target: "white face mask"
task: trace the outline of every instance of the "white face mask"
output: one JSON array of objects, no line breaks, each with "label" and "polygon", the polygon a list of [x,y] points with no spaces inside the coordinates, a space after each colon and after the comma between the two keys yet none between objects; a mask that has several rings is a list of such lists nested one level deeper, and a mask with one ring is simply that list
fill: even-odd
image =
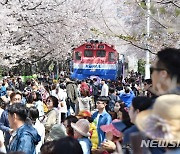
[{"label": "white face mask", "polygon": [[115,105],[114,110],[114,112],[118,112],[120,108],[121,107],[116,107]]}]

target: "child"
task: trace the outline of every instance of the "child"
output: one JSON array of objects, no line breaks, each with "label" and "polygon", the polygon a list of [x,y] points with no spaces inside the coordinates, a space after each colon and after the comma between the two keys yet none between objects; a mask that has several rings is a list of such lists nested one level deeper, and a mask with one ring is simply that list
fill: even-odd
[{"label": "child", "polygon": [[98,142],[99,144],[98,137],[97,128],[91,117],[91,113],[89,111],[83,110],[82,112],[81,110],[77,116],[78,119],[87,119],[89,121],[90,125],[90,130],[89,128],[90,135],[91,133],[90,139],[92,143],[92,150],[94,150],[98,148]]},{"label": "child", "polygon": [[72,128],[74,129],[74,136],[79,142],[82,148],[83,152],[83,154],[89,154],[91,153],[91,149],[92,145],[90,139],[87,137],[90,137],[89,128],[89,124],[88,120],[84,119],[81,119],[79,120],[75,123],[71,123]]}]

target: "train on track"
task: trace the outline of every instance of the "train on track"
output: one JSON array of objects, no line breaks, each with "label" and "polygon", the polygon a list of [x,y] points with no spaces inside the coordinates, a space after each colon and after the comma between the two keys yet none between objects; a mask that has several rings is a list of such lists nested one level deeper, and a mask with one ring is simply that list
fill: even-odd
[{"label": "train on track", "polygon": [[106,79],[115,80],[123,74],[123,63],[120,59],[119,57],[120,55],[116,50],[113,45],[109,45],[109,44],[98,41],[91,40],[91,41],[85,43],[79,46],[73,50],[72,66],[71,73],[71,78],[81,80],[89,78],[92,76],[97,76],[101,78],[102,79]]}]

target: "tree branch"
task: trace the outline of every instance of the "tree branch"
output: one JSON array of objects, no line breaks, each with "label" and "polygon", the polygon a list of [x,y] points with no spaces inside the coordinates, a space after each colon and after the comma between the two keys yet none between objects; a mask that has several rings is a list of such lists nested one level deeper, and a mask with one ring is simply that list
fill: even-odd
[{"label": "tree branch", "polygon": [[120,34],[120,35],[115,34],[110,28],[107,24],[105,20],[103,15],[101,6],[100,5],[101,14],[104,22],[106,26],[109,30],[109,31],[113,33],[115,37],[117,37],[127,42],[129,42],[129,44],[133,45],[133,46],[142,50],[146,50],[150,52],[152,54],[157,54],[153,52],[150,50],[151,49],[140,47],[142,46],[139,46],[131,41],[131,40],[135,38],[131,36],[124,36]]},{"label": "tree branch", "polygon": [[43,58],[44,58],[53,51],[55,50],[53,49],[49,51],[48,52],[41,56],[37,59],[33,61],[31,61],[31,63],[35,63],[39,61]]},{"label": "tree branch", "polygon": [[[45,40],[50,44],[52,43],[46,38],[38,31],[35,29],[34,28],[34,27],[31,28],[37,32],[37,34],[38,34]],[[27,24],[31,25],[30,24],[29,21],[26,20]]]},{"label": "tree branch", "polygon": [[[59,23],[63,21],[64,20],[59,20],[55,21],[50,21],[42,22],[35,24],[31,25],[29,22],[28,26],[24,25],[22,26],[27,27],[35,27],[40,25],[44,25],[48,23],[49,24]],[[68,26],[69,25],[63,24],[64,26]]]},{"label": "tree branch", "polygon": [[4,3],[0,2],[3,6],[4,5],[8,3],[9,1],[10,0],[5,0],[5,2]]},{"label": "tree branch", "polygon": [[[121,33],[120,35],[114,34],[113,37],[117,37],[122,40],[128,42],[128,44],[130,44],[137,48],[142,49],[140,50],[145,50],[146,52],[146,50],[150,52],[152,54],[156,55],[156,53],[151,51],[150,49],[142,47],[134,43],[132,42],[134,41],[129,40],[128,35],[127,37],[122,35]],[[90,29],[93,31],[101,35],[106,35],[106,36],[108,35],[102,32],[98,32],[98,30],[94,29]]]},{"label": "tree branch", "polygon": [[42,0],[40,3],[35,6],[31,8],[27,8],[27,10],[34,10],[39,6],[42,4]]},{"label": "tree branch", "polygon": [[172,0],[164,2],[164,0],[161,1],[156,3],[165,4],[172,4],[177,7],[180,8],[180,6],[178,5],[173,1]]},{"label": "tree branch", "polygon": [[150,49],[146,48],[144,48],[135,44],[131,41],[129,41],[131,45],[132,45],[137,48],[148,51],[152,54],[157,55],[157,53],[152,52]]},{"label": "tree branch", "polygon": [[[150,17],[155,21],[161,26],[166,29],[168,29],[168,27],[167,27],[161,23],[161,22],[156,19],[150,14]],[[137,1],[137,0],[136,1],[136,3],[144,12],[145,10]],[[164,0],[162,0],[162,1],[163,1]]]}]

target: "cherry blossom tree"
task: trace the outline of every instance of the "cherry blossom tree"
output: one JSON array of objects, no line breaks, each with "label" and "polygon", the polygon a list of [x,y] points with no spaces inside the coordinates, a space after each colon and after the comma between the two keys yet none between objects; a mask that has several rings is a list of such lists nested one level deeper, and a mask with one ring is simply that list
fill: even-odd
[{"label": "cherry blossom tree", "polygon": [[26,62],[33,63],[43,58],[50,59],[61,59],[65,58],[67,53],[71,50],[73,46],[88,38],[90,32],[88,29],[88,21],[87,14],[91,14],[94,9],[93,3],[89,0],[85,1],[77,0],[78,1],[68,0],[28,0],[7,0],[0,3],[1,10],[0,18],[2,22],[0,24],[1,29],[0,30],[1,39],[0,46],[0,53],[2,56],[0,57],[4,59],[4,64],[17,64]]},{"label": "cherry blossom tree", "polygon": [[[97,0],[89,0],[85,1],[79,0],[74,1],[72,0],[0,0],[0,20],[2,21],[0,24],[0,56],[2,64],[10,67],[14,65],[27,63],[30,64],[34,64],[43,59],[49,61],[51,60],[60,62],[67,59],[73,48],[79,45],[89,38],[102,40],[114,45],[119,52],[124,54],[139,58],[145,57],[145,51],[148,50],[152,53],[155,53],[164,47],[168,46],[175,47],[179,47],[179,30],[180,15],[179,0],[151,0],[151,15],[150,36],[147,40],[146,26],[147,8],[145,0],[115,0],[111,1]],[[150,48],[147,48],[147,43],[149,44]]]},{"label": "cherry blossom tree", "polygon": [[[104,28],[101,27],[92,29],[96,34],[104,36],[115,37],[125,41],[123,44],[126,42],[127,47],[131,49],[132,47],[135,52],[147,50],[153,54],[160,50],[161,48],[166,47],[179,47],[179,36],[180,29],[179,25],[180,19],[180,2],[177,0],[151,0],[151,6],[150,10],[151,12],[150,17],[151,21],[150,26],[150,36],[151,37],[147,38],[146,26],[147,10],[146,0],[134,0],[130,1],[126,0],[121,1],[117,0],[109,3],[113,6],[114,10],[107,12],[107,8],[100,6],[102,19],[100,22],[104,22]],[[149,50],[147,47],[147,42],[151,48]],[[113,18],[108,18],[107,16],[111,16]],[[143,54],[137,54],[141,56]],[[104,4],[106,7],[106,2]]]}]

